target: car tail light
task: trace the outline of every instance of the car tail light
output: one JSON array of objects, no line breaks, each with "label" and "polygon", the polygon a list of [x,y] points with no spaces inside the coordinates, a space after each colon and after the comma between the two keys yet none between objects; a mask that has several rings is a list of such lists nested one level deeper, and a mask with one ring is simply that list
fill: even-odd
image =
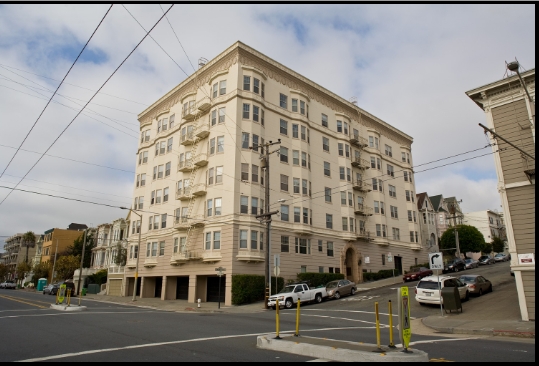
[{"label": "car tail light", "polygon": [[472,289],[475,289],[475,285],[470,285],[468,286]]},{"label": "car tail light", "polygon": [[415,288],[415,294],[417,294],[417,288]]}]

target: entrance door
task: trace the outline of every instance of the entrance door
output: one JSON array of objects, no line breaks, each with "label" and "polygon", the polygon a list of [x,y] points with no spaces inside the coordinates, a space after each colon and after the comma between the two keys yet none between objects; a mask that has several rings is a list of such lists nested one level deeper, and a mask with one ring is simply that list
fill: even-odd
[{"label": "entrance door", "polygon": [[136,290],[136,296],[139,296],[140,298],[141,286],[141,277],[137,277]]},{"label": "entrance door", "polygon": [[403,274],[402,267],[402,257],[398,256],[394,256],[395,268],[398,272],[398,274],[402,275]]},{"label": "entrance door", "polygon": [[162,289],[163,279],[162,277],[156,277],[155,280],[155,297],[157,298],[161,298]]},{"label": "entrance door", "polygon": [[187,300],[188,300],[189,279],[189,277],[177,277],[176,295],[176,299]]},{"label": "entrance door", "polygon": [[226,282],[225,280],[225,276],[220,277],[207,277],[207,302],[219,302],[219,282],[221,282],[220,289],[220,301],[224,303],[225,297],[225,286]]}]

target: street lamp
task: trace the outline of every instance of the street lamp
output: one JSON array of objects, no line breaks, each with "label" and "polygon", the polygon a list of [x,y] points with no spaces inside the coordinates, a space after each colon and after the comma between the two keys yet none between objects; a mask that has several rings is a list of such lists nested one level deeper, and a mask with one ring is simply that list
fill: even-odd
[{"label": "street lamp", "polygon": [[535,103],[531,98],[527,89],[526,85],[523,80],[519,71],[520,66],[518,61],[516,60],[507,64],[507,69],[517,74],[518,78],[519,78],[528,98],[529,102],[535,104]]},{"label": "street lamp", "polygon": [[137,212],[129,208],[123,207],[119,207],[122,209],[129,210],[130,212],[135,214],[139,217],[141,225],[138,227],[139,231],[138,244],[136,248],[137,248],[135,252],[136,256],[136,263],[134,280],[134,284],[132,301],[136,301],[137,280],[138,278],[139,259],[140,253],[141,236],[142,226],[142,215],[137,213]]}]

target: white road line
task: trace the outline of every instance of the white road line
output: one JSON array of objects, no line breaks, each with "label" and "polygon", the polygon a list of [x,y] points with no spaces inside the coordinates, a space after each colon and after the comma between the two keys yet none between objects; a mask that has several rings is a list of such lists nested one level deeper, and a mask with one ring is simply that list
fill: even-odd
[{"label": "white road line", "polygon": [[[466,340],[483,339],[480,337],[470,337],[468,338],[454,338],[444,339],[428,340],[424,340],[420,341],[410,342],[409,346],[420,344],[430,344],[440,342],[460,341]],[[397,349],[398,348],[402,347],[402,344],[396,344]]]},{"label": "white road line", "polygon": [[41,311],[52,310],[50,309],[21,309],[19,310],[1,310],[0,313],[7,312],[20,312],[37,311]]},{"label": "white road line", "polygon": [[[184,340],[152,343],[120,347],[90,350],[86,351],[62,354],[29,359],[17,361],[15,362],[38,362],[79,356],[104,352],[111,352],[125,350],[161,346],[188,343],[212,340],[228,339],[235,338],[257,336],[263,333],[250,333],[252,334],[231,335],[211,337],[200,338]],[[301,332],[308,332],[332,330],[345,329],[357,329],[357,327],[342,327],[340,328],[325,328],[305,330]],[[280,333],[292,333],[296,331],[286,331]]]},{"label": "white road line", "polygon": [[[10,318],[33,317],[55,316],[70,315],[84,315],[89,314],[87,315],[98,314],[128,314],[149,313],[153,313],[153,311],[133,311],[129,312],[68,312],[58,313],[42,314],[20,315],[4,316],[0,317],[0,319]],[[43,309],[46,310],[52,310],[50,309]]]}]

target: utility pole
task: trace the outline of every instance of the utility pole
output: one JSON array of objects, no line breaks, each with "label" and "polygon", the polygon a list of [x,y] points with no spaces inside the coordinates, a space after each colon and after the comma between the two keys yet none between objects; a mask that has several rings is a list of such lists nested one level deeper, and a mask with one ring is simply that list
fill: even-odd
[{"label": "utility pole", "polygon": [[81,258],[81,262],[80,266],[78,283],[77,288],[77,294],[79,297],[79,305],[80,307],[81,298],[81,294],[82,292],[80,286],[81,286],[81,282],[83,266],[84,256],[85,252],[85,248],[87,236],[87,230],[89,229],[85,229],[84,232],[83,245]]},{"label": "utility pole", "polygon": [[[458,258],[461,259],[461,255],[457,228],[456,203],[453,203],[449,205],[449,209],[451,214],[454,221],[454,226],[455,224],[454,231],[456,244],[456,248],[457,252],[456,253]],[[462,202],[462,199],[461,201],[458,202]]]},{"label": "utility pole", "polygon": [[[271,216],[278,213],[278,211],[270,212],[270,185],[269,162],[269,155],[279,151],[279,149],[270,152],[269,150],[270,146],[282,144],[279,138],[277,142],[270,141],[261,146],[261,155],[260,159],[262,160],[261,168],[264,169],[265,191],[265,207],[264,214],[258,215],[255,217],[262,223],[266,223],[266,236],[265,259],[265,301],[264,308],[268,308],[269,289],[271,277],[270,268],[271,263],[270,258],[270,247],[271,243],[270,240]],[[250,149],[253,149],[258,152],[259,145],[251,146]]]},{"label": "utility pole", "polygon": [[51,283],[53,282],[55,269],[56,260],[57,256],[58,246],[58,237],[56,240],[56,246],[54,259],[52,272],[51,277]]}]

